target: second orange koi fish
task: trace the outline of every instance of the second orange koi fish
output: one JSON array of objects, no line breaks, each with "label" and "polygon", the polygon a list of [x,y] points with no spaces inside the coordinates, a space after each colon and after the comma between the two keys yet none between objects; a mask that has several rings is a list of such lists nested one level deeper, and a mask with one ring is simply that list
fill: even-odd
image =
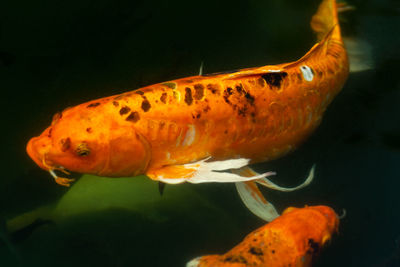
[{"label": "second orange koi fish", "polygon": [[[245,69],[217,74],[195,76],[148,86],[131,92],[95,100],[67,109],[55,115],[51,124],[40,136],[32,138],[27,145],[27,154],[43,169],[49,171],[57,183],[68,186],[72,180],[58,176],[55,171],[87,173],[111,177],[133,176],[143,174],[155,180],[171,184],[186,182],[196,183],[209,182],[236,182],[240,194],[245,203],[254,213],[267,220],[277,217],[275,209],[263,198],[254,182],[279,190],[290,190],[273,185],[266,177],[275,173],[257,174],[246,166],[252,163],[268,161],[282,156],[299,146],[319,125],[325,110],[341,89],[347,78],[349,71],[348,60],[341,36],[337,15],[337,6],[334,0],[323,0],[317,12],[312,18],[311,25],[319,40],[304,57],[294,62]],[[312,180],[312,172],[304,185]]]},{"label": "second orange koi fish", "polygon": [[312,265],[313,258],[327,242],[331,240],[332,235],[338,231],[339,219],[335,212],[330,208],[326,206],[312,206],[303,208],[287,208],[280,217],[250,233],[242,242],[226,253],[222,255],[209,255],[196,258],[189,262],[185,267],[243,267],[247,266],[282,267],[292,266],[301,267],[308,267]]}]

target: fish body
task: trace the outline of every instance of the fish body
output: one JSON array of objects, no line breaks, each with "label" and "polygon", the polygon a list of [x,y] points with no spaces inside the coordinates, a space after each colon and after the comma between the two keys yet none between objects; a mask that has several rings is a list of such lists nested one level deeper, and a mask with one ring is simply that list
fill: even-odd
[{"label": "fish body", "polygon": [[331,240],[332,235],[338,231],[339,221],[338,217],[332,209],[326,206],[312,206],[303,208],[287,208],[280,217],[248,234],[243,241],[226,253],[221,255],[209,255],[196,258],[188,263],[186,267],[205,267],[218,266],[222,267],[233,266],[237,267],[246,266],[257,266],[278,267],[291,266],[304,267],[311,266],[313,258],[328,241]]},{"label": "fish body", "polygon": [[193,182],[238,182],[264,179],[273,173],[266,173],[249,177],[222,171],[243,168],[249,164],[271,160],[282,156],[299,146],[315,129],[320,123],[325,110],[344,85],[349,71],[348,61],[337,18],[337,8],[334,0],[323,0],[310,25],[316,33],[319,41],[300,59],[294,62],[245,69],[217,74],[193,76],[148,86],[134,91],[90,101],[67,109],[55,115],[51,125],[40,136],[32,138],[27,144],[27,152],[40,167],[50,172],[58,183],[68,186],[71,180],[59,177],[54,171],[87,173],[111,177],[134,176],[143,173],[153,179],[168,183]]}]

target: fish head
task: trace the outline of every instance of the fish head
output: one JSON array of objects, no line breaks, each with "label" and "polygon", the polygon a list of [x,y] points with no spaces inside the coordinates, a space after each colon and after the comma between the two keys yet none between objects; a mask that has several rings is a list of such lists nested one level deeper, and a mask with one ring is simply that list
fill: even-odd
[{"label": "fish head", "polygon": [[326,228],[325,226],[326,231],[324,233],[322,237],[322,245],[325,245],[326,242],[330,240],[333,233],[337,233],[338,232],[339,224],[339,217],[335,211],[331,208],[327,206],[322,205],[310,207],[318,211],[323,215],[326,220]]},{"label": "fish head", "polygon": [[130,125],[121,120],[113,119],[107,110],[98,110],[95,112],[91,109],[86,109],[82,105],[66,110],[53,116],[52,124],[37,137],[30,139],[27,145],[27,152],[37,165],[43,169],[48,171],[57,179],[54,171],[56,170],[65,172],[69,171],[111,177],[118,177],[135,176],[144,173],[150,160],[151,151],[147,140]]},{"label": "fish head", "polygon": [[283,211],[282,215],[290,214],[294,218],[303,218],[307,222],[308,228],[312,230],[311,232],[303,231],[306,235],[308,232],[308,237],[314,236],[313,240],[318,242],[322,246],[326,244],[331,239],[333,234],[338,232],[339,222],[339,217],[333,209],[327,206],[321,205],[316,206],[307,206],[304,208],[299,208],[291,207],[287,208]]}]

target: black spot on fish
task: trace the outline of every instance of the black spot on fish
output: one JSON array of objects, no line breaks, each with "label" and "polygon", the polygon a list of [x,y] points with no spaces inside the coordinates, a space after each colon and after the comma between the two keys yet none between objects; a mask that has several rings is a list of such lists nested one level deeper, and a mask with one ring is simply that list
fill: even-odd
[{"label": "black spot on fish", "polygon": [[244,91],[243,86],[241,84],[235,87],[236,89],[240,96],[241,95],[245,92]]},{"label": "black spot on fish", "polygon": [[309,248],[307,252],[313,254],[318,252],[320,247],[318,246],[320,245],[311,238],[307,240],[309,241],[308,242]]},{"label": "black spot on fish", "polygon": [[206,114],[211,108],[207,105],[203,110]]},{"label": "black spot on fish", "polygon": [[62,152],[66,152],[70,147],[71,141],[69,137],[65,138],[64,138],[60,140],[61,150]]},{"label": "black spot on fish", "polygon": [[328,73],[330,74],[334,74],[335,72],[335,71],[330,64],[329,66],[328,64],[327,69]]},{"label": "black spot on fish", "polygon": [[269,73],[262,75],[262,78],[272,87],[276,87],[280,88],[281,84],[283,80],[288,74],[285,72],[272,72],[270,73]]},{"label": "black spot on fish", "polygon": [[194,98],[197,100],[199,100],[203,98],[204,94],[204,86],[201,84],[195,84],[194,87],[195,91]]},{"label": "black spot on fish", "polygon": [[119,105],[120,104],[116,101],[114,101],[112,102],[115,107],[118,107]]},{"label": "black spot on fish", "polygon": [[264,87],[265,85],[265,80],[261,77],[257,79],[257,82],[260,87]]},{"label": "black spot on fish", "polygon": [[226,103],[231,104],[230,99],[229,101],[229,97],[233,94],[233,89],[231,87],[227,87],[226,91],[225,89],[224,92],[223,97]]},{"label": "black spot on fish", "polygon": [[207,87],[207,89],[211,91],[213,95],[214,94],[218,94],[217,93],[219,94],[219,86],[216,84],[208,84]]},{"label": "black spot on fish", "polygon": [[245,117],[246,115],[246,113],[248,109],[247,105],[243,105],[245,106],[241,107],[234,106],[234,109],[237,107],[237,111],[239,116],[241,116]]},{"label": "black spot on fish", "polygon": [[135,123],[140,120],[140,116],[138,112],[134,111],[133,113],[132,111],[126,119],[126,121],[130,121]]},{"label": "black spot on fish", "polygon": [[249,253],[250,253],[257,256],[262,256],[263,254],[262,250],[260,248],[252,247],[249,249]]},{"label": "black spot on fish", "polygon": [[163,92],[160,98],[160,101],[165,104],[166,104],[167,95],[168,94],[164,92],[164,94]]},{"label": "black spot on fish", "polygon": [[131,109],[129,107],[125,106],[121,108],[119,112],[121,116],[122,115],[127,114],[129,112],[130,112]]},{"label": "black spot on fish", "polygon": [[145,98],[142,102],[142,103],[141,107],[144,112],[147,112],[151,107],[151,106],[150,102],[146,99]]},{"label": "black spot on fish", "polygon": [[92,133],[92,129],[93,128],[89,127],[87,129],[86,127],[86,132],[91,133]]},{"label": "black spot on fish", "polygon": [[99,106],[101,104],[98,102],[94,102],[96,103],[92,103],[87,106],[87,108],[91,108]]},{"label": "black spot on fish", "polygon": [[191,89],[188,87],[186,87],[185,90],[185,101],[187,105],[191,105],[193,101]]},{"label": "black spot on fish", "polygon": [[226,257],[222,260],[225,262],[240,263],[247,264],[247,261],[243,256],[239,255],[231,255]]},{"label": "black spot on fish", "polygon": [[303,79],[302,75],[299,73],[297,73],[298,80],[302,81]]},{"label": "black spot on fish", "polygon": [[274,254],[275,254],[275,250],[271,250],[271,253]]},{"label": "black spot on fish", "polygon": [[245,97],[250,104],[252,105],[254,104],[254,100],[255,100],[253,96],[248,92],[245,92]]},{"label": "black spot on fish", "polygon": [[115,98],[114,96],[114,100],[120,100],[124,98],[124,94],[119,94],[121,95],[117,95]]},{"label": "black spot on fish", "polygon": [[136,90],[138,91],[135,91],[135,93],[140,95],[144,95],[144,92],[140,90]]},{"label": "black spot on fish", "polygon": [[52,134],[52,132],[53,128],[50,128],[48,132],[48,137],[51,138]]}]

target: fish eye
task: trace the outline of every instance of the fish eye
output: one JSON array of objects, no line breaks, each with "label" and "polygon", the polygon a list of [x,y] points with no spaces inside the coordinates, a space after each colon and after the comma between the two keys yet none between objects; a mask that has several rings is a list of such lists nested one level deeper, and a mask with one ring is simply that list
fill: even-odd
[{"label": "fish eye", "polygon": [[87,143],[84,142],[79,144],[78,145],[75,151],[77,155],[82,157],[87,156],[90,154],[90,150],[87,144]]}]

